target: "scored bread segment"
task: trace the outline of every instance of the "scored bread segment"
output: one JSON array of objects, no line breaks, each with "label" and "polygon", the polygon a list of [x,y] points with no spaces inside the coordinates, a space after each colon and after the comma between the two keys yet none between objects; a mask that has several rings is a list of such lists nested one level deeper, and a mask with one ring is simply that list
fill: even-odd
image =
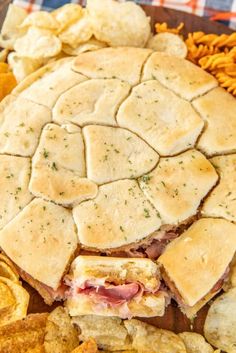
[{"label": "scored bread segment", "polygon": [[229,220],[230,221],[236,222],[236,153],[231,155],[214,157],[210,160],[216,169],[220,176],[220,180],[218,185],[214,189],[205,201],[203,205],[202,212],[203,216],[217,217],[221,217]]},{"label": "scored bread segment", "polygon": [[122,180],[106,184],[100,187],[97,197],[92,200],[86,201],[80,204],[73,209],[73,216],[78,229],[79,240],[84,247],[90,248],[103,249],[114,248],[140,240],[152,233],[160,227],[161,221],[157,212],[139,188],[137,181],[133,180]]},{"label": "scored bread segment", "polygon": [[27,157],[32,156],[36,149],[41,132],[42,129],[45,124],[51,121],[51,113],[49,109],[41,105],[32,102],[26,99],[9,95],[0,104],[0,153],[4,153],[23,156]]},{"label": "scored bread segment", "polygon": [[91,78],[116,78],[127,82],[132,85],[136,85],[140,81],[142,68],[145,62],[148,57],[153,51],[149,49],[140,48],[124,47],[118,48],[106,48],[98,50],[98,51],[83,53],[76,58],[73,65],[73,70]]},{"label": "scored bread segment", "polygon": [[217,81],[214,77],[192,63],[190,61],[163,53],[157,52],[151,55],[148,59],[144,67],[142,81],[145,81],[155,79],[159,81],[163,85],[177,94],[183,98],[191,101],[192,99],[197,97],[207,92],[218,85]]},{"label": "scored bread segment", "polygon": [[217,154],[236,152],[236,99],[222,88],[216,88],[205,95],[193,101],[193,105],[200,114],[202,118],[206,122],[206,126],[196,146],[205,153],[210,156]]},{"label": "scored bread segment", "polygon": [[83,140],[80,128],[74,125],[66,125],[63,127],[53,124],[48,124],[43,130],[38,148],[32,162],[32,174],[29,187],[31,192],[36,196],[42,197],[46,199],[66,206],[70,205],[74,205],[86,199],[95,197],[97,193],[97,185],[85,177],[86,175],[85,165],[84,146]]},{"label": "scored bread segment", "polygon": [[77,84],[86,80],[87,78],[83,76],[72,71],[71,67],[73,58],[65,58],[49,64],[45,66],[28,76],[13,90],[13,94],[17,95],[18,94],[23,97],[37,103],[47,106],[48,108],[52,108],[61,94],[73,86]]},{"label": "scored bread segment", "polygon": [[5,225],[25,207],[31,200],[32,196],[28,190],[29,181],[30,177],[30,159],[28,158],[4,155],[0,155],[0,178],[1,192],[0,215],[0,229]]},{"label": "scored bread segment", "polygon": [[71,122],[81,126],[88,124],[106,124],[115,126],[117,125],[115,117],[116,112],[120,104],[129,93],[131,86],[126,82],[115,79],[92,79],[75,86],[64,93],[58,100],[53,110],[53,120],[60,124]]},{"label": "scored bread segment", "polygon": [[159,159],[158,154],[141,139],[137,136],[129,131],[121,128],[117,128],[101,126],[91,126],[93,125],[83,128],[83,132],[85,140],[86,148],[87,168],[88,178],[100,184],[120,179],[131,178],[136,178],[150,171],[157,163]]},{"label": "scored bread segment", "polygon": [[55,289],[60,285],[61,278],[77,246],[78,239],[75,230],[73,219],[70,211],[62,207],[40,199],[34,199],[6,226],[0,232],[0,245],[3,250],[10,258],[14,259],[15,264],[35,279]]},{"label": "scored bread segment", "polygon": [[177,156],[168,158],[161,158],[157,167],[150,173],[140,178],[140,185],[145,194],[159,212],[162,220],[164,224],[177,224],[196,214],[201,201],[217,182],[218,176],[214,168],[204,155],[196,150],[190,150]]},{"label": "scored bread segment", "polygon": [[230,222],[222,219],[205,218],[197,221],[186,231],[178,238],[170,243],[165,251],[158,259],[158,263],[162,265],[166,274],[174,285],[181,296],[184,303],[189,306],[193,306],[210,292],[219,280],[223,276],[234,256],[236,249],[236,226]]},{"label": "scored bread segment", "polygon": [[182,99],[155,80],[151,80],[140,84],[133,89],[130,96],[126,99],[119,109],[117,116],[118,124],[133,131],[143,138],[147,142],[161,155],[173,155],[189,148],[193,147],[204,125],[204,122],[192,107],[190,103]]}]

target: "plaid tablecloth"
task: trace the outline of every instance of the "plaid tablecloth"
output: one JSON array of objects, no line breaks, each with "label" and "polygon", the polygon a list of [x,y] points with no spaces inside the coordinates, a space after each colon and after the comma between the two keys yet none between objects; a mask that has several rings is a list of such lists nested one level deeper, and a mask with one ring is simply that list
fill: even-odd
[{"label": "plaid tablecloth", "polygon": [[[236,29],[236,0],[133,0],[139,4],[146,4],[159,6],[163,6],[192,13],[212,19],[217,20],[231,27]],[[33,11],[42,9],[47,10],[51,10],[61,6],[64,4],[69,2],[78,3],[82,5],[86,5],[86,0],[27,0],[14,0],[14,3],[25,8],[29,11]]]}]

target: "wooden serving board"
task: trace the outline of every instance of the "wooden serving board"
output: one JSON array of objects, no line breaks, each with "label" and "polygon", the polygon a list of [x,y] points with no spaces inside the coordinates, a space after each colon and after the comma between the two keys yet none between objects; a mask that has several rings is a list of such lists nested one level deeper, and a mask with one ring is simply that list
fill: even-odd
[{"label": "wooden serving board", "polygon": [[[157,22],[167,22],[169,26],[175,27],[181,22],[185,23],[184,32],[185,37],[189,32],[198,31],[203,31],[207,33],[213,33],[220,34],[224,33],[229,34],[233,32],[230,28],[218,23],[209,21],[206,19],[190,14],[183,12],[165,8],[146,5],[141,6],[151,18],[152,27],[154,28],[154,24]],[[192,330],[196,332],[202,333],[204,323],[208,308],[207,304],[202,310],[200,310],[195,320],[191,322],[183,315],[174,303],[168,307],[164,316],[160,318],[152,318],[144,320],[158,327],[171,330],[177,333],[180,332]],[[50,307],[46,305],[36,291],[32,289],[29,285],[25,283],[24,286],[30,294],[30,298],[29,313],[33,313],[51,311],[56,305]],[[0,0],[0,29],[3,22],[7,9],[8,4],[12,1],[9,0]]]}]

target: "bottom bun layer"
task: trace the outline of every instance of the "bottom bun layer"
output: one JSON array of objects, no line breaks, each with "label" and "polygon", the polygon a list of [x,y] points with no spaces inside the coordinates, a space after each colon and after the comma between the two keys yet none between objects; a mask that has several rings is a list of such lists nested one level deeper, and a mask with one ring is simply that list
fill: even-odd
[{"label": "bottom bun layer", "polygon": [[77,294],[75,297],[67,299],[66,306],[68,308],[70,316],[88,315],[92,314],[106,316],[117,316],[124,319],[129,318],[136,316],[141,317],[148,317],[163,316],[165,311],[166,298],[166,294],[163,292],[155,294],[146,294],[142,296],[142,298],[137,299],[133,299],[127,303],[117,306],[109,306],[103,303],[97,303],[93,302],[91,298],[87,295],[81,294]]}]

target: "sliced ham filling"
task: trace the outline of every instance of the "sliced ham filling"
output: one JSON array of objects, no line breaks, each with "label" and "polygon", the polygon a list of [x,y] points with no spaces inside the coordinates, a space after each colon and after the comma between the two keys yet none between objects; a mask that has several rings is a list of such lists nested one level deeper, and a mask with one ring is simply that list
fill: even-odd
[{"label": "sliced ham filling", "polygon": [[102,302],[107,305],[113,307],[119,306],[134,299],[134,298],[141,297],[143,293],[143,286],[138,283],[130,283],[119,285],[108,284],[97,286],[90,285],[89,283],[86,283],[84,288],[78,288],[77,293],[85,295],[89,295],[92,299],[97,301]]},{"label": "sliced ham filling", "polygon": [[170,231],[166,230],[163,230],[155,232],[150,236],[143,241],[136,244],[131,244],[123,247],[118,250],[112,251],[112,256],[137,258],[143,258],[148,257],[149,259],[156,260],[164,251],[169,242],[179,236],[179,233],[171,230]]},{"label": "sliced ham filling", "polygon": [[55,290],[49,286],[35,279],[30,275],[29,274],[18,267],[17,268],[18,272],[22,279],[28,283],[35,289],[37,290],[44,300],[46,304],[51,305],[55,301],[60,301],[65,299],[65,295],[68,288],[64,283],[60,283],[62,284]]}]

